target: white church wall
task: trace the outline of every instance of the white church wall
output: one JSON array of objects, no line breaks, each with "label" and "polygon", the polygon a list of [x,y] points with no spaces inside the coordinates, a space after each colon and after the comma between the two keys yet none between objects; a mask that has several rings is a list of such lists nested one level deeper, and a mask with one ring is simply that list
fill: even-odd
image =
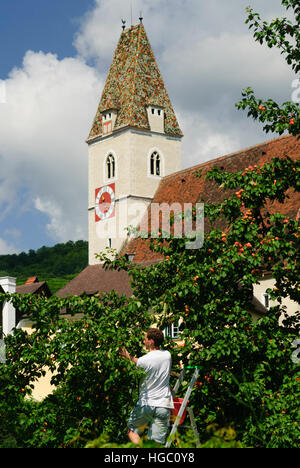
[{"label": "white church wall", "polygon": [[[125,228],[130,226],[137,227],[145,213],[158,187],[163,176],[171,174],[181,169],[181,139],[134,129],[126,129],[108,137],[102,138],[98,141],[89,145],[89,199],[88,203],[89,215],[89,265],[100,263],[95,258],[95,253],[100,253],[107,247],[120,250],[127,238],[127,232]],[[96,220],[95,213],[96,189],[112,185],[114,189],[115,209],[113,215],[108,219]],[[150,159],[153,151],[160,155],[160,176],[150,174]],[[107,174],[106,160],[110,153],[115,159],[115,177],[108,179]]]}]

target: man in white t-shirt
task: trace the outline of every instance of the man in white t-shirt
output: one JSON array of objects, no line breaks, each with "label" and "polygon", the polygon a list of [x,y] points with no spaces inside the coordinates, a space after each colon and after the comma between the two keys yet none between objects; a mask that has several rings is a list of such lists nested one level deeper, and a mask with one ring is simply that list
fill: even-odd
[{"label": "man in white t-shirt", "polygon": [[171,368],[171,355],[168,351],[159,349],[165,339],[162,331],[156,328],[149,328],[145,334],[144,344],[149,353],[139,358],[131,356],[125,348],[120,353],[120,354],[145,370],[146,374],[141,383],[140,388],[138,401],[130,416],[128,423],[128,435],[130,440],[137,445],[140,441],[140,437],[146,427],[148,427],[148,439],[164,444],[168,431],[170,416],[170,411],[174,408],[172,396],[169,384]]}]

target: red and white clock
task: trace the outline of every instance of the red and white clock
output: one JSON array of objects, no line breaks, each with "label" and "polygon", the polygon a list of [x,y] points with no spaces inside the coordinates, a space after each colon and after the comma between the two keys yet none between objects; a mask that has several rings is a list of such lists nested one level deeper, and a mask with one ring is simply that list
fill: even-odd
[{"label": "red and white clock", "polygon": [[106,220],[115,216],[115,184],[110,184],[112,185],[107,185],[102,187],[95,190],[95,221],[97,222]]}]

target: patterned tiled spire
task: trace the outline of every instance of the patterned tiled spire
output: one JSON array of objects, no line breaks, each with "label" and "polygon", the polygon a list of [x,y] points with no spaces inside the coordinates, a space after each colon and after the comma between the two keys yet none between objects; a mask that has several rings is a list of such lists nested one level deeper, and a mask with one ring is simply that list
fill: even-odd
[{"label": "patterned tiled spire", "polygon": [[151,105],[161,107],[165,110],[164,130],[166,134],[180,137],[183,135],[180,129],[170,100],[143,25],[141,23],[122,32],[109,72],[89,137],[88,142],[102,135],[102,111],[117,110],[117,116],[113,130],[117,130],[127,126],[150,131],[146,108]]}]

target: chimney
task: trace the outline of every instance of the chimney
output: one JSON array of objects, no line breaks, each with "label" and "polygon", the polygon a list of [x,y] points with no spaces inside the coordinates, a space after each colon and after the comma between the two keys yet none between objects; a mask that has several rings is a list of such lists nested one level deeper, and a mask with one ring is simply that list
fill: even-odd
[{"label": "chimney", "polygon": [[[2,325],[4,337],[11,333],[12,329],[16,327],[16,311],[14,307],[11,302],[4,302],[2,310]],[[16,278],[10,277],[0,277],[0,285],[5,293],[16,293]]]},{"label": "chimney", "polygon": [[39,282],[38,277],[36,276],[32,277],[29,277],[26,282],[25,285],[27,285]]}]

